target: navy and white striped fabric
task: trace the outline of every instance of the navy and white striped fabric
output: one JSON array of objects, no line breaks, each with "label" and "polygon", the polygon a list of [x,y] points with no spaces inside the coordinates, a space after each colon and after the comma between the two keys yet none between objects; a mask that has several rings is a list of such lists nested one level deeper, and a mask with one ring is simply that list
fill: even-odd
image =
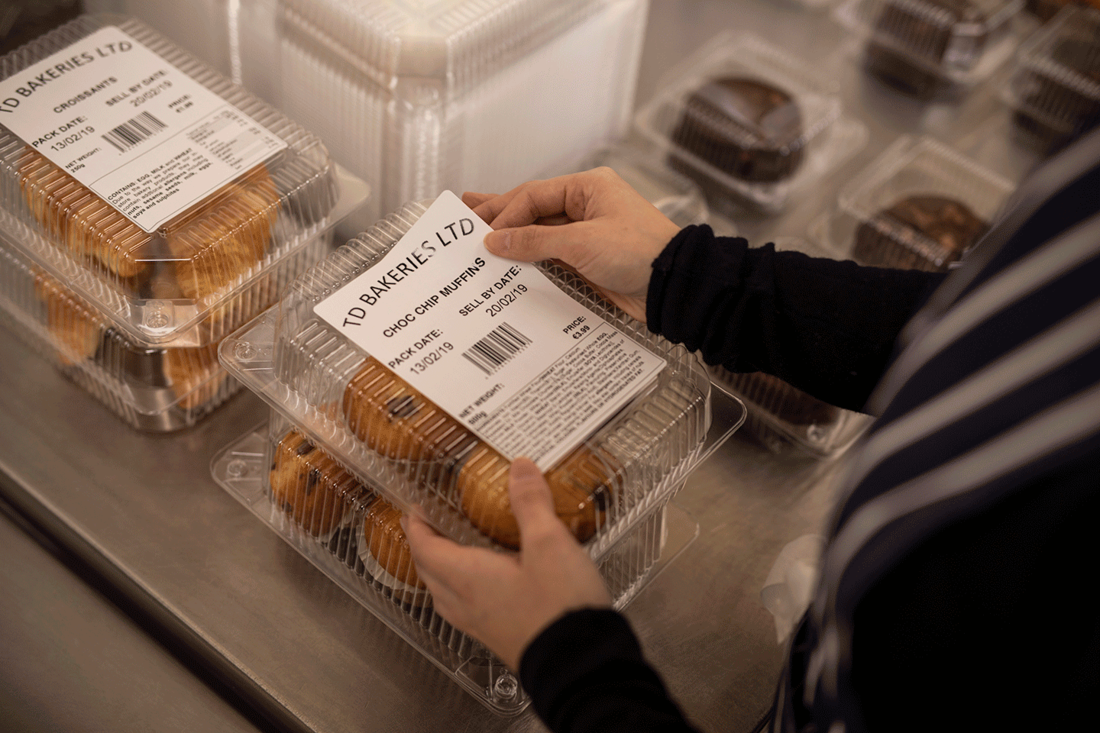
[{"label": "navy and white striped fabric", "polygon": [[[980,519],[1016,496],[1026,495],[1034,508],[1069,501],[1061,492],[1100,493],[1100,458],[1100,130],[1075,144],[1030,177],[986,238],[948,278],[903,333],[899,353],[868,403],[868,411],[880,416],[853,454],[823,562],[819,591],[799,634],[777,698],[774,730],[812,730],[848,733],[882,728],[883,717],[872,719],[859,681],[872,674],[856,640],[862,629],[855,621],[873,588],[955,525]],[[986,522],[981,531],[1010,544],[1009,530]],[[1081,557],[1065,559],[1081,565],[1088,578],[1098,575]],[[1044,630],[1019,628],[1021,638]]]}]

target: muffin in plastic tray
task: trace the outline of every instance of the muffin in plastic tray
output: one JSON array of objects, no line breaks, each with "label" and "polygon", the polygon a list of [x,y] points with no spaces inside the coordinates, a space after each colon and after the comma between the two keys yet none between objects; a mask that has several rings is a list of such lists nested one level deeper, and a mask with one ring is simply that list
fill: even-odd
[{"label": "muffin in plastic tray", "polygon": [[[0,59],[0,90],[10,106],[0,123],[0,226],[17,234],[17,243],[46,270],[67,284],[135,342],[155,346],[200,346],[213,343],[257,314],[268,271],[330,225],[340,195],[336,167],[320,140],[134,19],[84,15]],[[36,78],[51,78],[49,84],[34,87]]]},{"label": "muffin in plastic tray", "polygon": [[1023,0],[846,0],[836,11],[839,21],[854,32],[861,45],[864,66],[872,74],[892,85],[919,97],[962,92],[988,76],[1010,56],[1018,40],[1014,19],[1023,6]]},{"label": "muffin in plastic tray", "polygon": [[818,76],[810,65],[796,59],[755,36],[721,34],[664,79],[656,96],[635,116],[635,128],[667,157],[670,166],[701,184],[711,208],[726,215],[745,203],[772,213],[780,210],[797,190],[813,183],[859,150],[866,142],[867,132],[862,123],[844,116],[835,84]]},{"label": "muffin in plastic tray", "polygon": [[[464,544],[516,548],[519,534],[506,497],[509,460],[315,313],[313,306],[379,261],[428,209],[423,203],[410,203],[358,236],[297,279],[279,305],[223,342],[219,355],[229,371],[281,412],[315,436],[327,451],[364,478],[380,486],[395,504],[419,503],[440,532]],[[743,405],[722,406],[722,413],[731,417],[713,425],[709,377],[692,354],[655,336],[603,300],[584,281],[559,266],[539,266],[564,292],[618,328],[626,339],[665,359],[666,365],[638,396],[586,437],[579,446],[544,470],[554,493],[558,515],[593,552],[612,542],[639,516],[667,498],[690,470],[743,420]],[[531,420],[541,425],[545,418],[521,413],[524,406],[549,411],[591,392],[578,393],[566,359],[544,374],[562,381],[536,402],[516,398],[494,409],[493,420],[506,413],[509,426]],[[610,386],[621,374],[590,374]],[[467,364],[455,350],[458,365]]]},{"label": "muffin in plastic tray", "polygon": [[1003,89],[1003,96],[1014,112],[1014,122],[1023,139],[1037,148],[1048,150],[1060,148],[1100,123],[1100,9],[1082,6],[1067,6],[1020,47],[1010,81]]},{"label": "muffin in plastic tray", "polygon": [[[427,3],[411,0],[289,0],[278,4],[279,63],[258,66],[245,54],[241,64],[267,70],[270,81],[250,75],[250,88],[273,88],[272,102],[322,137],[338,160],[373,186],[376,219],[408,201],[434,197],[440,190],[502,192],[621,136],[628,128],[649,0],[445,0]],[[272,49],[247,37],[254,31],[266,35],[266,23],[241,27],[242,55],[251,47],[266,60]]]},{"label": "muffin in plastic tray", "polygon": [[[211,463],[215,480],[302,555],[489,708],[508,716],[523,711],[529,701],[514,675],[482,645],[450,625],[435,612],[430,594],[417,575],[400,522],[404,507],[389,502],[380,488],[350,471],[292,423],[273,410],[270,421],[228,445]],[[628,533],[596,559],[599,569],[617,608],[622,608],[696,537],[698,525],[674,505],[665,503],[652,508]]]},{"label": "muffin in plastic tray", "polygon": [[902,136],[840,191],[835,210],[823,216],[813,226],[814,234],[826,249],[835,256],[851,258],[862,264],[934,271],[945,271],[982,237],[1015,185],[987,170],[950,148],[928,137],[915,138]]},{"label": "muffin in plastic tray", "polygon": [[638,148],[623,144],[598,150],[566,168],[564,172],[569,173],[583,171],[602,166],[611,167],[628,184],[678,226],[708,223],[722,236],[737,236],[736,226],[727,220],[712,216],[701,188],[689,178],[670,168],[664,160]]},{"label": "muffin in plastic tray", "polygon": [[[56,366],[63,373],[116,413],[122,420],[136,429],[164,432],[191,426],[238,391],[240,386],[217,361],[217,341],[203,346],[159,347],[137,344],[98,312],[96,308],[23,255],[9,234],[0,230],[0,309],[9,328]],[[319,235],[276,266],[281,278],[269,278],[269,287],[274,291],[329,251],[329,237]]]}]

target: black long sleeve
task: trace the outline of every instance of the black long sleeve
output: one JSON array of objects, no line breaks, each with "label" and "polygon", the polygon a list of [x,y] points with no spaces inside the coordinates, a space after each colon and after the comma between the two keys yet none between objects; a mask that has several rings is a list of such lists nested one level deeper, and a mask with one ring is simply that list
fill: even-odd
[{"label": "black long sleeve", "polygon": [[767,372],[822,400],[847,409],[860,410],[889,362],[900,330],[943,279],[943,274],[860,266],[853,262],[810,257],[797,252],[777,252],[772,244],[750,250],[745,239],[716,237],[708,225],[684,228],[654,262],[647,303],[647,322],[651,330],[700,353],[708,364],[723,366],[734,372]]}]

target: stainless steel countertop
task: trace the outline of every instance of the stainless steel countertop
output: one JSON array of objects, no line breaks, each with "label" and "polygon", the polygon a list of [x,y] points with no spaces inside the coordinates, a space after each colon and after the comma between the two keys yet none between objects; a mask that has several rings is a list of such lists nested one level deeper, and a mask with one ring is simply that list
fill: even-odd
[{"label": "stainless steel countertop", "polygon": [[[136,433],[5,332],[0,336],[0,492],[17,508],[150,620],[157,638],[191,650],[202,672],[220,680],[282,729],[316,731],[542,731],[532,712],[504,719],[485,709],[272,533],[211,480],[209,462],[216,452],[267,418],[260,399],[243,393],[193,429],[169,436]],[[676,502],[700,524],[699,538],[637,597],[627,612],[648,654],[691,719],[705,731],[748,731],[769,703],[781,659],[772,618],[758,599],[766,575],[783,544],[820,527],[831,503],[840,463],[815,461],[792,449],[775,454],[737,435],[697,470]],[[26,642],[0,651],[24,665],[37,653],[35,684],[52,685],[52,700],[22,700],[24,714],[37,705],[82,705],[87,698],[101,698],[85,708],[87,728],[163,729],[168,710],[184,710],[201,730],[239,730],[252,724],[188,675],[122,614],[56,567],[51,555],[36,551],[0,524],[6,561],[26,562],[36,573],[7,569],[0,576],[0,636]],[[845,180],[903,132],[930,132],[952,140],[964,153],[1016,180],[1032,162],[1004,141],[1005,115],[979,94],[962,105],[921,105],[866,80],[840,49],[844,33],[824,12],[806,10],[791,0],[652,0],[638,90],[639,105],[652,97],[662,73],[721,29],[751,30],[836,73],[849,109],[858,110],[870,132],[868,147],[779,220],[748,217],[737,225],[752,239],[804,234],[807,226]],[[21,665],[0,664],[0,685],[22,699],[28,688],[13,684]],[[117,719],[111,701],[132,695],[148,698]]]}]

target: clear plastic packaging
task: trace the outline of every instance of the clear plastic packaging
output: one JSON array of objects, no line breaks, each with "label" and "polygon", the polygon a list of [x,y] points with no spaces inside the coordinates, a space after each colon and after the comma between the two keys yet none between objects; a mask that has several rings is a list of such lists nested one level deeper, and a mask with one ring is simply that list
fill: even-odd
[{"label": "clear plastic packaging", "polygon": [[[8,327],[67,376],[134,428],[158,433],[189,427],[218,407],[241,388],[238,382],[229,376],[217,359],[217,341],[201,346],[159,347],[136,343],[91,305],[23,254],[11,235],[0,230],[0,310]],[[280,263],[267,279],[269,289],[277,292],[290,279],[329,252],[330,236],[319,235]]]},{"label": "clear plastic packaging", "polygon": [[931,138],[902,136],[840,191],[835,209],[816,221],[812,227],[815,238],[834,256],[853,259],[863,264],[891,267],[943,271],[962,256],[986,231],[1014,187],[1012,183]]},{"label": "clear plastic packaging", "polygon": [[[242,66],[268,72],[269,80],[249,75],[249,87],[270,88],[279,107],[320,135],[341,163],[363,178],[375,189],[374,211],[379,217],[408,201],[434,197],[440,190],[502,192],[621,136],[628,128],[649,0],[445,0],[428,3],[417,0],[290,0],[278,4],[279,63],[257,66],[247,55],[249,47],[270,55],[271,49],[248,39],[254,26],[241,25]],[[266,35],[266,23],[257,23],[256,31]]]},{"label": "clear plastic packaging", "polygon": [[[60,51],[80,49],[95,34],[118,32],[152,52],[159,65],[149,71],[144,91],[134,102],[173,91],[172,75],[215,96],[222,108],[201,123],[214,134],[224,118],[245,115],[257,124],[216,155],[244,155],[257,137],[278,142],[278,150],[149,233],[18,136],[0,124],[0,226],[14,234],[14,243],[47,272],[64,283],[135,343],[163,347],[212,345],[271,303],[270,272],[333,224],[333,211],[340,199],[338,170],[320,140],[133,19],[85,15],[0,59],[0,80],[18,80],[22,71]],[[138,128],[143,113],[113,131],[94,133],[121,150],[148,143],[142,150],[159,151],[165,138],[152,138],[159,128]],[[99,105],[114,93],[113,105],[126,105],[128,91],[108,86],[109,91],[74,91],[74,102]],[[171,169],[174,158],[155,170]]]},{"label": "clear plastic packaging", "polygon": [[918,97],[927,97],[964,92],[977,82],[986,78],[1011,55],[1018,41],[1013,20],[1023,7],[1023,0],[847,0],[836,11],[839,20],[857,35],[865,69],[889,84]]},{"label": "clear plastic packaging", "polygon": [[[273,410],[269,423],[243,435],[212,460],[213,478],[290,545],[490,709],[507,716],[521,712],[530,702],[514,675],[480,643],[455,629],[435,612],[431,596],[417,575],[400,522],[403,510],[386,499],[384,490],[351,472],[283,416]],[[622,608],[696,536],[699,527],[684,513],[666,502],[639,518],[634,527],[599,558],[598,567],[617,608]]]},{"label": "clear plastic packaging", "polygon": [[1063,9],[1020,47],[1010,81],[1003,89],[1003,98],[1012,109],[1015,127],[1024,142],[1045,152],[1059,149],[1100,123],[1100,8],[1073,5]]},{"label": "clear plastic packaging", "polygon": [[844,116],[837,88],[807,65],[755,36],[720,34],[677,69],[668,73],[655,97],[635,115],[635,128],[667,158],[670,166],[696,181],[703,188],[712,209],[734,219],[740,205],[746,204],[770,212],[778,212],[798,190],[806,188],[859,150],[866,143],[867,131],[862,123]]},{"label": "clear plastic packaging", "polygon": [[1025,0],[1025,10],[1037,17],[1042,22],[1048,21],[1052,18],[1063,8],[1073,5],[1090,5],[1100,9],[1100,0]]},{"label": "clear plastic packaging", "polygon": [[[515,548],[519,535],[507,501],[508,460],[314,313],[313,306],[380,260],[427,210],[425,204],[411,203],[376,224],[298,278],[278,307],[226,339],[220,350],[222,362],[237,377],[364,480],[382,487],[388,498],[400,507],[418,503],[439,531],[463,544]],[[578,277],[556,265],[540,266],[560,288],[667,362],[655,383],[546,472],[560,517],[595,555],[617,540],[636,517],[665,501],[684,476],[699,461],[712,424],[710,379],[692,354],[649,333],[645,327],[608,304]]]}]

